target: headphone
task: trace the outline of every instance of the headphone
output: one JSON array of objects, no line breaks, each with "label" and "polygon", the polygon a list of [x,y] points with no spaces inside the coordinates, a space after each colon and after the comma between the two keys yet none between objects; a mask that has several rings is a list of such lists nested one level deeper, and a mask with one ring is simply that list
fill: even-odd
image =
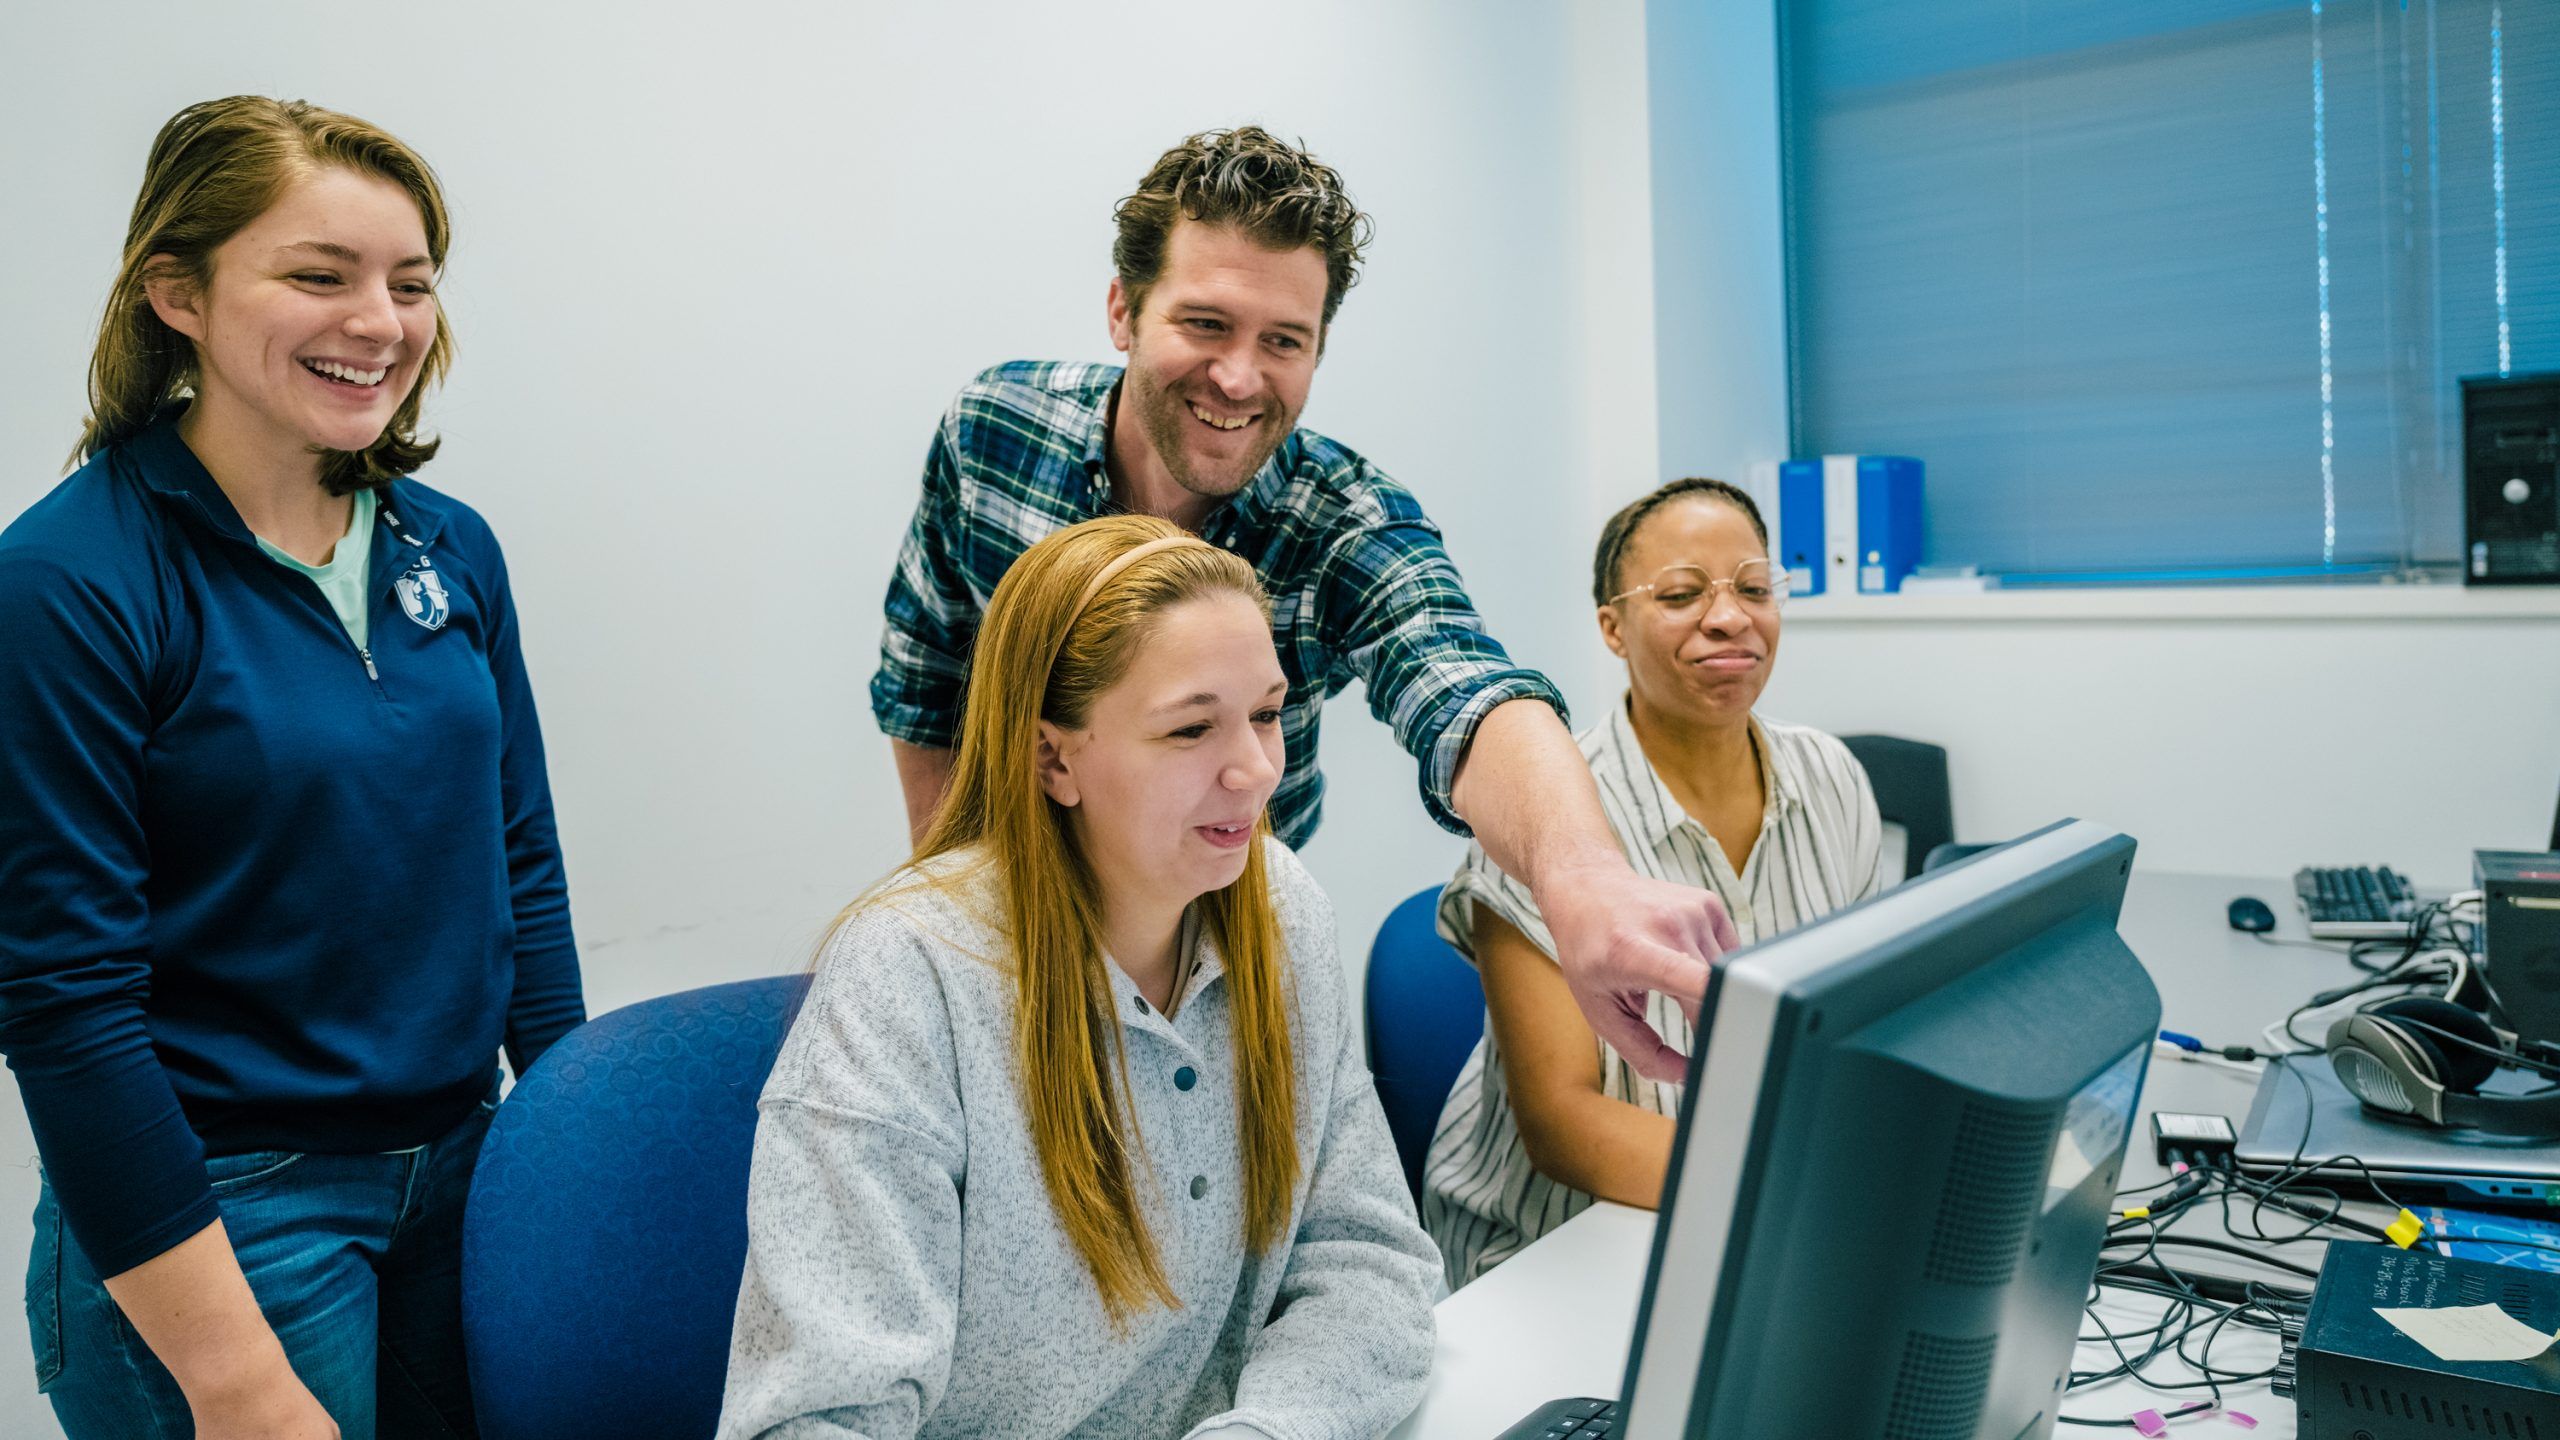
[{"label": "headphone", "polygon": [[2480,1094],[2479,1086],[2504,1065],[2553,1076],[2560,1066],[2520,1054],[2477,1010],[2433,996],[2405,996],[2352,1012],[2333,1023],[2326,1047],[2338,1077],[2348,1091],[2371,1109],[2441,1127],[2477,1129],[2495,1135],[2560,1139],[2560,1085],[2521,1095]]}]

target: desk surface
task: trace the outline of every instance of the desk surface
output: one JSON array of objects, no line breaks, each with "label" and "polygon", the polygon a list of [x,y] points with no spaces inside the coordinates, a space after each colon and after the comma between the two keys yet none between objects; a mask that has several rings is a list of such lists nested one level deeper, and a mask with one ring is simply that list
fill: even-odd
[{"label": "desk surface", "polygon": [[[1651,1213],[1602,1202],[1437,1307],[1439,1334],[1432,1379],[1420,1409],[1393,1433],[1400,1440],[1489,1440],[1548,1399],[1619,1393],[1655,1220]],[[2152,975],[2163,998],[2163,1025],[2217,1044],[2256,1044],[2259,1028],[2285,1014],[2314,991],[2343,983],[2355,973],[2341,954],[2260,940],[2228,929],[2225,907],[2238,894],[2256,895],[2277,912],[2277,939],[2307,940],[2287,881],[2137,871],[2130,879],[2119,931]],[[2122,1183],[2130,1189],[2165,1177],[2149,1151],[2147,1114],[2156,1109],[2227,1114],[2237,1127],[2255,1091],[2252,1077],[2229,1070],[2156,1058],[2149,1072]],[[2072,1414],[2110,1417],[2168,1402],[2127,1380],[2073,1394]],[[2229,1390],[2231,1403],[2258,1419],[2261,1440],[2295,1435],[2294,1408],[2260,1383]],[[2272,1361],[2274,1338],[2248,1334],[2217,1344],[2216,1362],[2244,1364]],[[2099,1313],[2112,1323],[2146,1319],[2140,1310],[2110,1297]],[[2084,1347],[2082,1368],[2105,1364]],[[2288,1257],[2308,1264],[2309,1246]]]}]

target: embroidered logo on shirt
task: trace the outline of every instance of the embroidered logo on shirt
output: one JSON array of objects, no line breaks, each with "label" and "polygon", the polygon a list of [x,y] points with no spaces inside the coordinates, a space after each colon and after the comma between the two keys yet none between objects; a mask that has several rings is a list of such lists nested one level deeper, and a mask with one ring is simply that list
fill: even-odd
[{"label": "embroidered logo on shirt", "polygon": [[422,627],[431,631],[443,628],[450,614],[449,598],[438,573],[426,559],[422,558],[395,582],[395,591],[407,616]]}]

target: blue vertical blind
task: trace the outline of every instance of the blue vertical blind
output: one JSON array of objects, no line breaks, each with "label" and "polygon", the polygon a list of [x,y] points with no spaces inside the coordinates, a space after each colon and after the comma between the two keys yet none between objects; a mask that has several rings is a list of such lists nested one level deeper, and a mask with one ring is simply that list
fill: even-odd
[{"label": "blue vertical blind", "polygon": [[1781,0],[1793,443],[1797,453],[1903,453],[1928,463],[1928,559],[2021,574],[2395,569],[2454,562],[2460,545],[2460,377],[2560,369],[2560,0]]}]

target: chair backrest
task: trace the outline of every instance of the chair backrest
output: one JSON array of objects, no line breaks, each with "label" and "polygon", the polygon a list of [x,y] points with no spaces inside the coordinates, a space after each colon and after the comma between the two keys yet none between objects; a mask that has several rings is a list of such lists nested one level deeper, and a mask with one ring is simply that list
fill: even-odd
[{"label": "chair backrest", "polygon": [[1933,847],[1924,858],[1922,868],[1924,872],[1933,871],[1959,863],[1973,856],[1997,848],[1996,844],[1983,843],[1976,844],[1948,843]]},{"label": "chair backrest", "polygon": [[1847,735],[1839,738],[1867,771],[1883,821],[1900,826],[1906,835],[1904,880],[1920,874],[1932,849],[1953,841],[1951,794],[1945,749],[1929,743],[1882,735]]},{"label": "chair backrest", "polygon": [[1434,885],[1397,904],[1381,927],[1371,950],[1365,986],[1365,1043],[1374,1079],[1411,1191],[1419,1200],[1424,1160],[1450,1089],[1484,1031],[1485,1002],[1477,971],[1436,933],[1433,918],[1441,888]]},{"label": "chair backrest", "polygon": [[463,1246],[463,1327],[481,1435],[487,1440],[706,1440],[715,1429],[746,1245],[745,1199],[758,1096],[809,982],[799,974],[720,985],[653,999],[601,1016],[559,1041],[518,1083],[493,1116],[466,1207]]}]

